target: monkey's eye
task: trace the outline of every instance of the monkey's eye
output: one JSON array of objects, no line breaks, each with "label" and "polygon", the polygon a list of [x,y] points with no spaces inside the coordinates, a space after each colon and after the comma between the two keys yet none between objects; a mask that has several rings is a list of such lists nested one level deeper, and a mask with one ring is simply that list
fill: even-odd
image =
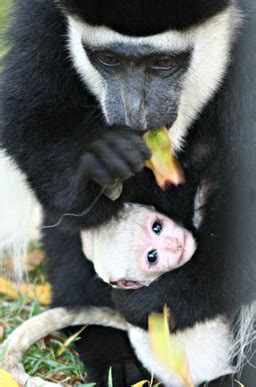
[{"label": "monkey's eye", "polygon": [[110,67],[115,67],[119,65],[120,63],[117,57],[114,56],[110,54],[98,54],[97,57],[98,61],[105,66]]},{"label": "monkey's eye", "polygon": [[163,227],[161,222],[158,220],[157,220],[153,223],[152,228],[152,230],[155,234],[160,235],[161,232]]},{"label": "monkey's eye", "polygon": [[176,67],[177,64],[177,60],[176,59],[172,57],[167,57],[169,58],[164,58],[160,59],[153,63],[152,68],[156,70],[170,70]]},{"label": "monkey's eye", "polygon": [[158,254],[156,249],[151,250],[148,254],[147,257],[148,262],[152,265],[152,264],[156,264],[156,263],[158,259]]}]

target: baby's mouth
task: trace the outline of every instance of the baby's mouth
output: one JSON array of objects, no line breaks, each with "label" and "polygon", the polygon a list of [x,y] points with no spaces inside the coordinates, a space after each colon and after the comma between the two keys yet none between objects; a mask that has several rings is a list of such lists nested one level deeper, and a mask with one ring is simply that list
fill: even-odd
[{"label": "baby's mouth", "polygon": [[125,290],[138,289],[142,287],[150,285],[149,284],[149,283],[145,281],[134,281],[123,279],[121,279],[117,281],[111,281],[110,284],[113,287]]}]

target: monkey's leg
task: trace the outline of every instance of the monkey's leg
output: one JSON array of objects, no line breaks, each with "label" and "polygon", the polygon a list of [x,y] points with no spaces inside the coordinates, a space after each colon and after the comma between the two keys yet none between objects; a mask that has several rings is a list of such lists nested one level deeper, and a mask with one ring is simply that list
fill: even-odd
[{"label": "monkey's leg", "polygon": [[134,384],[145,379],[150,380],[150,376],[137,359],[132,348],[126,333],[116,329],[108,328],[97,326],[91,326],[81,333],[81,339],[76,344],[76,349],[78,350],[80,357],[84,363],[88,372],[89,382],[97,382],[97,387],[104,387],[108,385],[107,382],[110,368],[111,366],[114,387],[129,387]]}]

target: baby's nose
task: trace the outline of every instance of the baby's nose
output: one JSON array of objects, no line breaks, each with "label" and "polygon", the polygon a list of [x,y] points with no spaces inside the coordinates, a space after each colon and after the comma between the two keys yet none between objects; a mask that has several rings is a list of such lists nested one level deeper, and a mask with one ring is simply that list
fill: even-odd
[{"label": "baby's nose", "polygon": [[171,252],[175,254],[175,253],[179,253],[183,251],[184,247],[184,245],[183,240],[176,238],[167,238],[166,244],[167,248]]}]

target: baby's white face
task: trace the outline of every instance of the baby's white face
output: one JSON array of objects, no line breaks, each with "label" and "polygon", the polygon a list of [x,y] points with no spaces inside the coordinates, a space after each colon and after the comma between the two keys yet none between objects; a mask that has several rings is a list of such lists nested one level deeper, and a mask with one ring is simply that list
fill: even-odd
[{"label": "baby's white face", "polygon": [[151,211],[145,214],[143,228],[144,228],[143,243],[140,250],[138,252],[137,261],[141,270],[148,272],[165,272],[173,270],[185,264],[192,256],[196,247],[194,239],[191,233],[167,217],[155,211]]},{"label": "baby's white face", "polygon": [[196,247],[195,241],[191,233],[171,220],[167,217],[150,208],[133,204],[124,209],[124,213],[121,219],[114,220],[96,230],[85,231],[81,233],[82,238],[84,253],[94,264],[96,272],[105,282],[123,289],[135,289],[143,286],[147,286],[154,280],[165,272],[173,270],[185,264],[194,254]]}]

